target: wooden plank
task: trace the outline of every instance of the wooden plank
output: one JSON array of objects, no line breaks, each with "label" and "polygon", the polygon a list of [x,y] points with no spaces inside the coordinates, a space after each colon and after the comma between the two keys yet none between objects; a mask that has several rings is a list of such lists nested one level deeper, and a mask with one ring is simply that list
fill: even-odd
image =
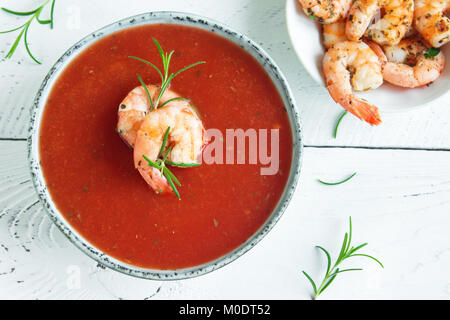
[{"label": "wooden plank", "polygon": [[[450,276],[446,270],[450,262],[450,240],[448,236],[450,225],[450,152],[305,148],[301,180],[290,206],[274,229],[251,251],[229,265],[208,275],[184,281],[164,282],[139,280],[102,268],[79,251],[52,224],[37,199],[29,176],[26,158],[26,141],[0,141],[0,298],[56,299],[121,298],[164,298],[281,299],[307,299],[311,291],[309,285],[299,272],[306,269],[315,280],[324,275],[325,261],[314,245],[322,245],[336,255],[347,227],[347,218],[352,215],[354,227],[354,243],[370,242],[366,252],[380,258],[387,268],[383,270],[370,261],[358,258],[346,264],[347,267],[364,267],[364,271],[342,274],[327,291],[323,298],[391,299],[406,298],[449,298]],[[329,181],[337,181],[356,171],[358,175],[341,186],[324,186],[315,180],[319,178]],[[77,274],[80,280],[77,287]]]},{"label": "wooden plank", "polygon": [[[244,33],[263,46],[279,65],[284,72],[292,88],[302,116],[304,131],[304,141],[307,145],[374,146],[426,148],[441,148],[450,149],[450,141],[443,132],[447,132],[450,115],[450,101],[447,96],[432,104],[430,108],[403,114],[383,114],[383,126],[372,128],[351,117],[347,117],[343,122],[338,141],[332,138],[333,128],[342,109],[332,101],[326,90],[314,82],[300,63],[292,49],[286,30],[284,14],[285,0],[261,0],[257,1],[245,0],[232,0],[228,1],[174,0],[159,2],[144,2],[139,0],[119,1],[112,7],[107,0],[81,1],[70,0],[57,4],[55,14],[56,22],[54,31],[49,31],[47,26],[33,25],[29,36],[31,49],[44,63],[40,66],[32,63],[21,47],[12,60],[0,61],[0,138],[26,138],[29,118],[29,111],[38,88],[45,75],[55,61],[67,48],[90,32],[119,19],[147,11],[170,10],[192,12],[219,20]],[[13,25],[17,25],[21,20],[0,12],[2,18],[0,22],[0,31]],[[14,35],[0,35],[0,55],[4,56],[14,39]],[[18,3],[12,0],[4,0],[5,7],[21,9],[28,8],[37,4],[31,0]]]}]

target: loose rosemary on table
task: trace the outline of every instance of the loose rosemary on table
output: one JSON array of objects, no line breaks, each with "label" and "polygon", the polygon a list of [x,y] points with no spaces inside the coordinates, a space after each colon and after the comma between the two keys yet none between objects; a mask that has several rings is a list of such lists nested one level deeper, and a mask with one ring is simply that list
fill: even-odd
[{"label": "loose rosemary on table", "polygon": [[313,289],[314,294],[311,298],[314,300],[334,281],[337,275],[344,272],[364,270],[362,268],[358,268],[340,269],[339,267],[342,262],[352,257],[365,257],[373,260],[377,263],[383,268],[384,268],[383,264],[377,259],[367,254],[359,253],[355,253],[364,247],[368,245],[368,243],[364,243],[358,246],[354,247],[351,245],[352,235],[352,221],[350,216],[349,219],[349,232],[345,234],[342,246],[338,257],[333,265],[332,264],[331,256],[327,250],[320,246],[315,246],[324,253],[327,259],[327,267],[325,275],[322,281],[318,287],[309,274],[304,271],[301,271],[309,281]]},{"label": "loose rosemary on table", "polygon": [[318,179],[318,183],[319,182],[325,185],[331,185],[329,186],[342,184],[348,181],[354,177],[357,173],[356,172],[352,174],[352,175],[345,179],[341,181],[332,183],[330,182],[325,182],[320,179]]},{"label": "loose rosemary on table", "polygon": [[6,59],[10,59],[14,54],[18,46],[20,41],[23,36],[26,50],[28,54],[36,63],[41,64],[41,62],[35,58],[31,51],[29,47],[28,40],[28,33],[31,23],[35,20],[40,24],[44,25],[49,24],[51,29],[53,29],[54,19],[53,20],[54,13],[54,9],[56,0],[53,0],[51,4],[50,15],[50,19],[46,20],[41,20],[40,16],[43,10],[50,2],[50,0],[46,0],[41,6],[34,10],[26,12],[15,11],[2,7],[1,10],[7,13],[18,16],[32,16],[27,22],[20,26],[16,28],[10,30],[4,31],[0,31],[0,34],[4,34],[9,33],[16,31],[21,30],[18,36],[13,44],[11,48],[5,57]]},{"label": "loose rosemary on table", "polygon": [[335,140],[337,138],[337,134],[339,126],[343,118],[347,115],[348,111],[344,111],[339,118],[336,125],[334,132],[334,136]]},{"label": "loose rosemary on table", "polygon": [[[151,111],[161,108],[173,101],[180,100],[189,101],[189,99],[178,97],[170,99],[160,105],[159,104],[164,93],[169,87],[172,80],[181,73],[191,68],[200,64],[207,63],[204,61],[196,62],[181,69],[174,73],[169,74],[169,70],[171,59],[174,53],[174,50],[168,53],[163,51],[162,47],[156,39],[152,38],[157,48],[161,58],[163,66],[163,72],[152,63],[146,60],[133,56],[129,56],[129,58],[140,61],[150,66],[157,71],[161,79],[161,84],[159,94],[154,102],[147,88],[147,86],[139,74],[136,74],[138,79],[145,91],[149,100]],[[180,181],[175,176],[167,167],[167,165],[179,167],[197,167],[201,164],[191,164],[177,163],[167,160],[172,149],[170,146],[166,151],[165,149],[167,142],[169,133],[171,128],[169,126],[165,133],[162,145],[157,160],[153,161],[144,155],[142,156],[147,162],[149,166],[160,170],[161,175],[166,178],[170,186],[178,198],[180,199],[180,195],[176,187],[181,185]]]}]

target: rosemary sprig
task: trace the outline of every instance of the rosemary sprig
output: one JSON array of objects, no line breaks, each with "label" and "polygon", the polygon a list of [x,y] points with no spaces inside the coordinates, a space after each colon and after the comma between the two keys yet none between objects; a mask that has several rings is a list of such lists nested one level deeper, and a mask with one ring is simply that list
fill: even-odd
[{"label": "rosemary sprig", "polygon": [[339,126],[342,120],[347,114],[349,112],[345,111],[344,111],[339,118],[335,128],[334,135],[335,140],[337,138],[337,134]]},{"label": "rosemary sprig", "polygon": [[16,28],[9,30],[5,31],[1,31],[0,34],[4,34],[13,32],[21,29],[21,31],[13,44],[11,48],[5,57],[7,59],[11,58],[15,52],[23,36],[26,50],[29,55],[36,63],[41,64],[41,62],[35,58],[30,49],[28,43],[28,32],[31,24],[35,19],[40,24],[50,24],[50,28],[53,29],[53,24],[54,8],[56,0],[53,0],[51,6],[50,19],[46,20],[41,20],[40,15],[50,0],[48,0],[36,9],[31,11],[25,12],[21,12],[15,11],[5,8],[1,8],[4,12],[18,16],[31,16],[31,18],[24,24]]},{"label": "rosemary sprig", "polygon": [[157,71],[161,79],[161,84],[159,94],[154,102],[153,99],[147,89],[147,88],[139,74],[137,76],[140,82],[144,87],[146,91],[147,96],[150,101],[151,109],[152,110],[163,107],[169,103],[176,100],[182,100],[189,101],[188,99],[180,97],[174,98],[164,102],[160,107],[159,103],[165,91],[170,85],[171,81],[178,75],[183,72],[200,64],[207,63],[204,61],[197,62],[187,66],[174,73],[169,73],[169,69],[171,60],[174,53],[174,49],[168,53],[163,51],[162,47],[156,39],[152,38],[157,48],[161,58],[163,66],[163,70],[162,71],[152,63],[144,59],[132,56],[129,56],[129,58],[142,62],[150,66]]},{"label": "rosemary sprig", "polygon": [[181,184],[174,174],[168,169],[166,165],[181,167],[196,167],[202,164],[190,164],[178,163],[167,161],[168,156],[172,150],[172,147],[169,147],[166,151],[166,147],[169,133],[171,128],[169,126],[165,133],[160,151],[158,155],[158,159],[154,162],[144,155],[142,156],[147,162],[149,166],[158,169],[161,173],[167,180],[170,186],[178,198],[180,199],[180,195],[175,185],[181,186]]},{"label": "rosemary sprig", "polygon": [[323,180],[318,179],[318,183],[319,182],[325,185],[338,185],[346,182],[353,178],[357,173],[356,172],[352,174],[352,175],[345,179],[341,181],[333,183],[327,182],[321,181]]},{"label": "rosemary sprig", "polygon": [[334,281],[337,275],[344,272],[364,270],[360,268],[339,269],[339,265],[344,261],[352,257],[360,256],[368,258],[373,260],[377,263],[383,268],[384,268],[383,264],[377,259],[369,255],[355,252],[368,245],[368,243],[364,243],[360,245],[355,247],[351,246],[352,234],[352,221],[350,216],[349,218],[349,232],[345,234],[342,246],[338,257],[332,267],[331,256],[327,250],[320,246],[315,246],[324,253],[327,259],[327,269],[323,280],[318,287],[310,276],[305,271],[301,271],[309,281],[312,287],[314,292],[313,299],[314,300]]}]

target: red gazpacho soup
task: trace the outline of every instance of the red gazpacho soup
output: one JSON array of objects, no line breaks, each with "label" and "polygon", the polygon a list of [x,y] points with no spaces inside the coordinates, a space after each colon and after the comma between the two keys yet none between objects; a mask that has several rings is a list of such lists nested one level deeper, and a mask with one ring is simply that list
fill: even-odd
[{"label": "red gazpacho soup", "polygon": [[[292,159],[292,133],[285,106],[275,86],[266,72],[254,58],[236,44],[214,33],[197,28],[168,24],[157,24],[131,28],[111,34],[89,46],[68,65],[54,84],[46,104],[40,130],[40,159],[45,180],[53,201],[66,220],[89,242],[103,252],[123,262],[145,268],[161,270],[179,269],[201,265],[225,255],[245,242],[264,224],[278,203],[287,183]],[[133,56],[148,60],[161,68],[161,60],[152,38],[156,38],[165,50],[174,50],[170,68],[175,71],[198,60],[207,62],[177,76],[172,82],[171,89],[191,100],[200,116],[205,128],[215,128],[224,133],[228,129],[279,129],[279,170],[273,175],[261,175],[262,164],[204,164],[195,168],[170,168],[183,185],[177,188],[182,196],[180,200],[172,194],[159,195],[152,191],[134,167],[133,152],[123,141],[116,130],[119,105],[131,90],[140,85],[137,73],[148,83],[160,84],[161,80],[155,69],[128,57]]]}]

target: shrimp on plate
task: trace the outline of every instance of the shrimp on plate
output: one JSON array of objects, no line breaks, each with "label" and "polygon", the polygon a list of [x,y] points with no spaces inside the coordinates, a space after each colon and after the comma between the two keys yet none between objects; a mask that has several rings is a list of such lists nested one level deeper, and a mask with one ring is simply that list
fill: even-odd
[{"label": "shrimp on plate", "polygon": [[367,44],[363,42],[345,41],[336,44],[327,51],[323,60],[323,69],[328,90],[333,99],[347,110],[360,119],[365,121],[372,125],[377,125],[381,123],[378,108],[354,96],[352,92],[352,88],[357,91],[363,91],[378,88],[383,82],[383,78],[381,70],[381,63],[378,57]]},{"label": "shrimp on plate", "polygon": [[346,26],[345,20],[341,20],[336,22],[328,24],[324,24],[323,27],[323,43],[325,48],[328,49],[335,44],[344,41],[348,40],[347,39],[345,31],[345,24]]},{"label": "shrimp on plate", "polygon": [[450,19],[444,14],[450,10],[450,0],[415,0],[415,7],[414,20],[416,28],[427,42],[433,47],[440,47],[450,41]]},{"label": "shrimp on plate", "polygon": [[335,22],[346,17],[350,4],[352,0],[299,0],[305,14],[315,19],[322,24],[326,24]]},{"label": "shrimp on plate", "polygon": [[403,39],[398,45],[384,47],[383,49],[372,41],[368,44],[379,57],[382,64],[382,71],[384,80],[395,85],[407,88],[413,88],[429,84],[437,79],[445,66],[445,59],[443,53],[435,51],[435,55],[429,53],[430,47],[425,44],[422,38],[416,37]]},{"label": "shrimp on plate", "polygon": [[[134,160],[136,168],[147,183],[157,194],[166,193],[173,193],[174,191],[161,171],[154,167],[149,166],[144,156],[155,163],[161,155],[160,153],[166,154],[166,158],[172,166],[188,167],[193,164],[198,164],[200,159],[201,152],[208,142],[206,131],[201,120],[188,101],[182,100],[172,100],[180,97],[171,90],[166,90],[161,100],[164,106],[148,112],[141,124],[139,129],[136,134],[134,149]],[[168,135],[164,150],[161,150],[165,135],[168,130]]]},{"label": "shrimp on plate", "polygon": [[[413,20],[414,10],[414,0],[354,0],[349,11],[346,26],[346,34],[349,40],[357,41],[365,35],[370,39],[382,45],[393,45],[398,43],[410,29]],[[381,19],[376,19],[378,13]]]}]

